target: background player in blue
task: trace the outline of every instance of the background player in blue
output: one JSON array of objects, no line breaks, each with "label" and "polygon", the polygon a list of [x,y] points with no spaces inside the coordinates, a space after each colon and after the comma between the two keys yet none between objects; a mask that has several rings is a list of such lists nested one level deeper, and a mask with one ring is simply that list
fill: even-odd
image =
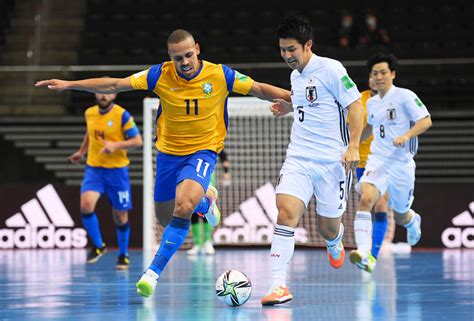
[{"label": "background player in blue", "polygon": [[107,250],[102,238],[95,210],[97,202],[102,194],[106,194],[112,206],[113,219],[117,227],[117,234],[119,253],[116,268],[121,270],[128,269],[129,265],[128,250],[130,227],[128,220],[128,212],[132,207],[131,193],[128,169],[129,161],[126,150],[142,146],[142,138],[132,116],[125,109],[114,103],[115,94],[96,94],[97,105],[88,108],[85,113],[87,128],[82,144],[78,151],[71,155],[68,160],[76,164],[87,154],[87,162],[82,183],[80,204],[83,223],[92,241],[92,248],[87,257],[87,263],[96,263],[105,254]]},{"label": "background player in blue", "polygon": [[53,79],[36,82],[36,86],[46,86],[50,89],[59,91],[71,89],[102,93],[114,93],[133,90],[149,90],[155,92],[160,98],[157,123],[157,154],[155,189],[155,209],[157,216],[172,217],[163,234],[160,246],[152,262],[137,284],[137,293],[148,298],[153,294],[159,277],[171,258],[186,239],[190,226],[190,218],[194,212],[203,213],[210,224],[216,227],[221,217],[216,205],[217,190],[208,184],[214,168],[218,153],[223,149],[227,130],[227,99],[230,92],[246,95],[250,94],[261,99],[272,101],[278,98],[290,101],[290,92],[284,89],[258,82],[224,65],[211,63],[197,58],[201,49],[187,30],[178,29],[171,33],[167,41],[168,53],[172,61],[164,62],[125,78],[99,78],[71,81]]}]

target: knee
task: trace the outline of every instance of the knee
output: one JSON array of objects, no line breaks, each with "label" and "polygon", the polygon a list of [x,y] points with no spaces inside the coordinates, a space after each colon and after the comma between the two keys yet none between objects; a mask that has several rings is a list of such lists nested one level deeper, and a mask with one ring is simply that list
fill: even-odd
[{"label": "knee", "polygon": [[286,226],[295,227],[298,223],[299,216],[297,213],[293,213],[292,211],[287,208],[283,207],[279,207],[281,208],[278,208],[278,213],[277,224]]},{"label": "knee", "polygon": [[85,199],[81,199],[80,203],[80,207],[81,213],[89,214],[90,213],[94,212],[95,209],[94,202],[90,201],[92,200]]},{"label": "knee", "polygon": [[113,217],[114,221],[117,226],[122,226],[128,223],[128,212],[117,212],[119,213],[114,213]]},{"label": "knee", "polygon": [[360,198],[359,204],[361,205],[359,206],[368,211],[370,211],[371,210],[373,206],[376,201],[376,196],[370,193],[363,193]]},{"label": "knee", "polygon": [[185,201],[177,201],[176,204],[173,214],[175,216],[185,218],[191,218],[192,215],[196,206],[192,201],[188,200],[183,200]]}]

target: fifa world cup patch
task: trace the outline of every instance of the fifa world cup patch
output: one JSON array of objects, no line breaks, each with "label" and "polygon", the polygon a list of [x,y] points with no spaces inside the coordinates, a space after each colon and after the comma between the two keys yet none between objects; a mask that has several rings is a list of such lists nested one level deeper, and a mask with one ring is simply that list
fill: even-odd
[{"label": "fifa world cup patch", "polygon": [[415,101],[416,105],[419,107],[420,107],[424,106],[423,102],[417,97],[416,96]]},{"label": "fifa world cup patch", "polygon": [[249,78],[249,77],[237,71],[235,71],[235,79],[237,79],[242,82],[246,82]]},{"label": "fifa world cup patch", "polygon": [[341,80],[342,81],[344,86],[347,90],[355,86],[355,84],[352,80],[348,75],[346,75],[342,77]]}]

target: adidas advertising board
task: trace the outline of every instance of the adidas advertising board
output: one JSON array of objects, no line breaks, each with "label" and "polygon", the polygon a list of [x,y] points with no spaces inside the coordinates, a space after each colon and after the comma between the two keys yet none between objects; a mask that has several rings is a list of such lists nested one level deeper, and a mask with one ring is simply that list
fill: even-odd
[{"label": "adidas advertising board", "polygon": [[[416,183],[415,188],[415,198],[412,208],[420,214],[422,218],[421,228],[422,230],[422,237],[416,247],[457,248],[474,248],[474,183],[465,182],[427,183]],[[406,230],[397,226],[394,242],[406,241]]]},{"label": "adidas advertising board", "polygon": [[470,248],[474,248],[474,220],[473,216],[474,212],[474,201],[469,204],[468,209],[454,217],[451,221],[454,227],[449,227],[444,230],[442,234],[442,241],[445,246],[449,248],[459,248],[463,247]]},{"label": "adidas advertising board", "polygon": [[[240,244],[244,243],[265,244],[269,244],[273,236],[273,231],[277,218],[278,212],[276,206],[275,190],[272,184],[269,182],[255,190],[255,197],[251,197],[240,204],[240,211],[232,213],[227,217],[223,219],[222,227],[217,228],[213,236],[213,240],[215,244]],[[296,228],[295,233],[295,242],[300,243],[308,243],[308,233],[306,229],[302,228]]]},{"label": "adidas advertising board", "polygon": [[23,249],[42,248],[84,248],[87,244],[87,236],[86,232],[83,228],[77,227],[76,228],[71,216],[60,197],[52,185],[48,184],[37,191],[35,197],[18,207],[20,211],[12,215],[5,220],[5,228],[0,228],[0,248],[5,249],[19,248]]}]

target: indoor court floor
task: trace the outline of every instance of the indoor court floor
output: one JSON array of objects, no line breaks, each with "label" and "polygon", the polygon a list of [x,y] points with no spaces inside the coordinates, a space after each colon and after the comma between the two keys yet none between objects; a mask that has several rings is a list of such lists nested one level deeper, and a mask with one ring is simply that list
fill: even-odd
[{"label": "indoor court floor", "polygon": [[[160,279],[153,298],[145,299],[136,294],[135,283],[152,258],[144,258],[142,251],[131,251],[131,271],[114,271],[116,252],[110,251],[95,265],[85,265],[86,250],[0,250],[0,320],[98,320],[102,321],[141,320],[151,321],[250,320],[286,321],[295,320],[358,320],[362,321],[383,320],[435,321],[440,320],[474,320],[474,250],[415,251],[410,254],[385,256],[380,258],[375,272],[371,275],[357,269],[347,259],[342,269],[336,271],[330,267],[324,250],[318,249],[297,248],[290,268],[288,283],[294,295],[293,302],[274,307],[262,307],[259,300],[267,291],[270,268],[268,261],[269,248],[227,249],[217,248],[215,256],[188,257],[185,251],[178,251]],[[244,305],[237,308],[227,307],[217,300],[214,289],[215,279],[227,269],[236,269],[246,273],[252,282],[253,289],[251,299]]]}]

